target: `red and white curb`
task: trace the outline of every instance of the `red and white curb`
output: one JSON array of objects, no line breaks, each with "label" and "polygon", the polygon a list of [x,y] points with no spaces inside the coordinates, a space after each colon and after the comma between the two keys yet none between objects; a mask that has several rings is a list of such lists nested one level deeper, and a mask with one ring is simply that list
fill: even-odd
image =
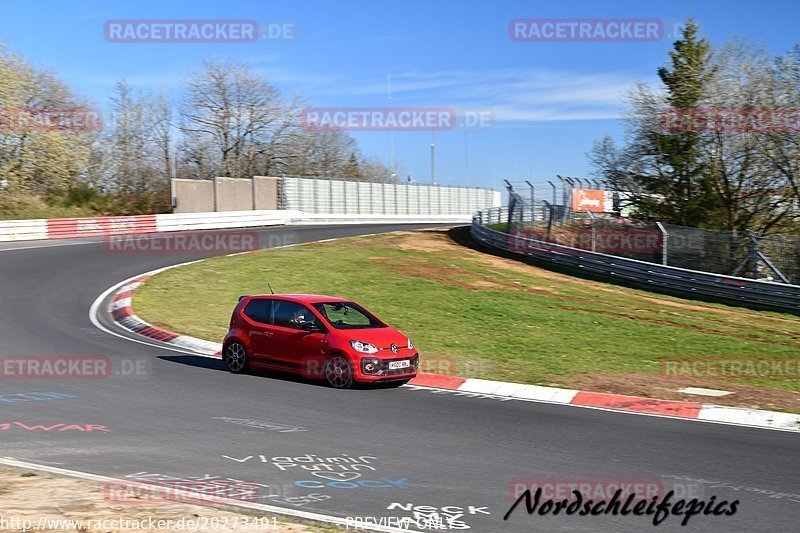
[{"label": "red and white curb", "polygon": [[205,356],[219,356],[222,348],[221,343],[216,343],[167,331],[151,325],[134,314],[131,306],[132,292],[154,273],[149,273],[124,284],[113,296],[108,308],[109,313],[113,321],[126,330],[137,335],[156,341],[168,344],[177,348],[189,350]]},{"label": "red and white curb", "polygon": [[[409,384],[419,387],[509,399],[544,402],[648,415],[674,417],[702,421],[800,432],[800,415],[795,414],[681,401],[677,401],[566,389],[436,374],[421,373]],[[159,269],[123,282],[116,289],[107,310],[112,319],[121,327],[139,336],[207,357],[220,357],[222,344],[175,333],[155,327],[134,315],[131,305],[133,292],[151,276],[166,269]]]},{"label": "red and white curb", "polygon": [[692,419],[703,421],[794,431],[800,431],[800,415],[795,414],[681,401],[666,400],[606,393],[591,392],[470,378],[462,378],[446,375],[422,374],[412,382],[414,385],[515,399],[530,400],[644,414]]}]

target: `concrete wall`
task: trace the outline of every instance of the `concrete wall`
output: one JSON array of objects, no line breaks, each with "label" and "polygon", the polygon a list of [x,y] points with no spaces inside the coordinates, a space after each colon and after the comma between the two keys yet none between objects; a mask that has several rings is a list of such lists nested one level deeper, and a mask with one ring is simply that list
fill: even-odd
[{"label": "concrete wall", "polygon": [[243,179],[219,177],[215,179],[216,183],[217,203],[216,211],[241,211],[253,209],[253,181],[250,179]]},{"label": "concrete wall", "polygon": [[210,180],[201,180],[175,179],[173,195],[177,200],[177,206],[174,210],[175,213],[211,212],[215,210],[214,199],[214,182]]},{"label": "concrete wall", "polygon": [[219,177],[213,181],[201,180],[175,180],[176,213],[263,210],[295,210],[307,213],[367,215],[471,215],[479,210],[500,206],[500,193],[491,189],[420,184],[375,183],[307,178],[282,178],[257,176],[252,179],[238,179]]},{"label": "concrete wall", "polygon": [[281,178],[256,176],[253,179],[254,203],[253,208],[257,210],[272,210],[280,208],[278,193],[278,185]]}]

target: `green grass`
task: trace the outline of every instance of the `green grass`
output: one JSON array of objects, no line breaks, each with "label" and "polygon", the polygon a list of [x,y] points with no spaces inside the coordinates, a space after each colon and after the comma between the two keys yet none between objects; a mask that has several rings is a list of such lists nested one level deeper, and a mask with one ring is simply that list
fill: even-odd
[{"label": "green grass", "polygon": [[507,231],[508,223],[506,222],[503,222],[499,223],[487,224],[487,227],[494,230],[503,232]]},{"label": "green grass", "polygon": [[[572,377],[608,373],[660,373],[659,362],[697,356],[724,358],[741,356],[800,357],[800,321],[789,315],[765,313],[679,299],[573,278],[515,262],[494,258],[453,244],[443,231],[353,238],[229,257],[219,257],[157,274],[135,293],[134,311],[145,320],[174,331],[220,342],[227,329],[230,313],[240,295],[267,292],[267,282],[278,292],[329,294],[353,299],[411,337],[425,359],[459,361],[456,373],[467,376],[548,385],[569,385]],[[741,381],[750,385],[800,391],[797,376],[763,382]]]}]

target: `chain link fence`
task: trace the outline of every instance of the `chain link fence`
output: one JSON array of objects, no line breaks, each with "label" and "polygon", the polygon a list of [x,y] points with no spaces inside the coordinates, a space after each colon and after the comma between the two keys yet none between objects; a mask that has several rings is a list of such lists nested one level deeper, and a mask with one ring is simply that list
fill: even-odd
[{"label": "chain link fence", "polygon": [[734,232],[709,230],[637,220],[604,213],[574,212],[564,205],[554,205],[546,201],[534,202],[521,196],[512,190],[509,194],[508,233],[565,246],[664,265],[712,273],[794,284],[800,283],[800,237],[787,235],[757,236],[751,233],[738,234]]}]

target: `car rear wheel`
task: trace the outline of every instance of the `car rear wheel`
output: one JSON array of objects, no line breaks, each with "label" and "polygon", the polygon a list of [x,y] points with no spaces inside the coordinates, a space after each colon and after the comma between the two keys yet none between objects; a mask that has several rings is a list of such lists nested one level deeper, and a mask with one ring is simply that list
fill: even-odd
[{"label": "car rear wheel", "polygon": [[338,355],[334,355],[327,360],[325,364],[325,376],[326,380],[331,387],[339,389],[345,389],[351,387],[353,383],[353,369],[351,364],[346,357]]},{"label": "car rear wheel", "polygon": [[225,348],[223,354],[223,359],[228,369],[234,373],[242,373],[246,371],[248,367],[248,359],[245,347],[240,342],[230,342]]}]

